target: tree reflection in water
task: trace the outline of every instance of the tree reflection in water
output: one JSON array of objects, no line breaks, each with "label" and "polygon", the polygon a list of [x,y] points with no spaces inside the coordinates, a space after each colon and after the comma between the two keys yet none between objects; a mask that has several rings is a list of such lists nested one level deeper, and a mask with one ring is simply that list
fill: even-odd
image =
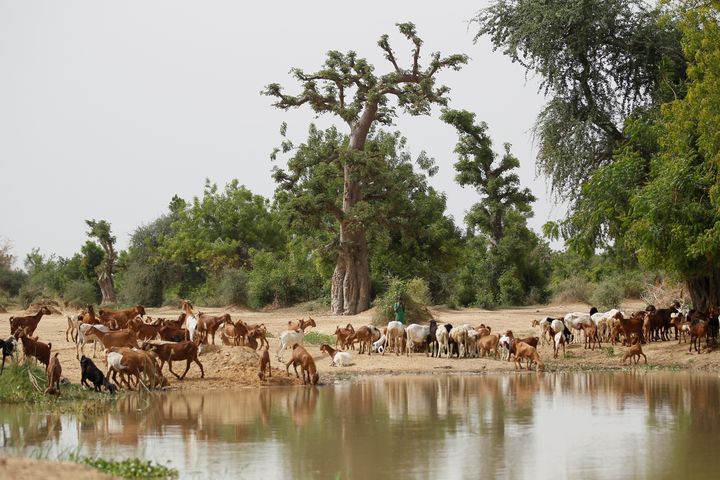
[{"label": "tree reflection in water", "polygon": [[520,477],[580,474],[645,478],[687,476],[713,479],[720,461],[708,452],[720,432],[720,380],[713,376],[679,373],[579,373],[409,377],[380,377],[321,387],[269,388],[234,391],[185,392],[123,396],[113,405],[83,413],[59,415],[31,412],[19,405],[0,408],[0,441],[5,450],[29,453],[35,448],[65,452],[80,443],[84,454],[111,457],[140,456],[162,462],[169,461],[185,475],[196,473],[295,478],[336,476],[362,478],[426,477],[443,473],[459,477],[478,476]]}]

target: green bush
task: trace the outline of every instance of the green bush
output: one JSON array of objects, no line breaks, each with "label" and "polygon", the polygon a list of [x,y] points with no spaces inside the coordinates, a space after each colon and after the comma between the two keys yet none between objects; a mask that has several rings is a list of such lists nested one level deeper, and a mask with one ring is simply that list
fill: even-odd
[{"label": "green bush", "polygon": [[512,268],[505,271],[500,275],[498,282],[499,292],[499,303],[502,305],[519,305],[524,303],[525,295],[524,288],[521,281],[518,277],[516,269]]},{"label": "green bush", "polygon": [[551,287],[553,299],[554,301],[564,303],[574,303],[578,302],[583,303],[589,303],[592,289],[585,279],[577,276],[573,276],[559,281]]},{"label": "green bush", "polygon": [[417,278],[407,281],[394,278],[390,278],[387,283],[388,287],[385,293],[375,299],[375,303],[376,309],[373,316],[373,323],[379,325],[394,320],[394,311],[393,306],[399,297],[404,302],[405,308],[405,320],[407,324],[424,322],[429,320],[432,316],[426,306],[430,303],[430,291],[427,283],[425,280]]},{"label": "green bush", "polygon": [[318,299],[324,294],[324,281],[317,268],[311,251],[301,245],[288,244],[288,251],[270,252],[253,252],[252,261],[252,269],[248,275],[247,284],[247,300],[249,305],[254,308],[259,308],[269,304],[284,306],[300,302]]},{"label": "green bush", "polygon": [[19,294],[20,289],[27,280],[27,276],[23,271],[14,270],[0,269],[0,290],[7,292],[9,296],[15,296]]},{"label": "green bush", "polygon": [[31,284],[26,284],[21,287],[18,295],[18,299],[23,309],[26,309],[37,300],[43,297],[43,290],[41,287]]},{"label": "green bush", "polygon": [[119,276],[118,287],[118,296],[120,303],[128,305],[142,305],[154,307],[160,306],[163,302],[163,294],[164,280],[162,272],[156,265],[150,264],[144,264],[137,262],[131,262],[123,273]]},{"label": "green bush", "polygon": [[63,297],[64,300],[74,306],[83,306],[97,303],[99,299],[97,298],[95,286],[87,281],[81,280],[72,280],[66,285]]},{"label": "green bush", "polygon": [[623,299],[623,290],[614,280],[606,280],[597,285],[591,297],[591,304],[595,306],[602,311],[618,307]]},{"label": "green bush", "polygon": [[228,269],[223,272],[219,285],[219,293],[224,305],[246,305],[248,297],[248,276],[247,272],[241,269]]},{"label": "green bush", "polygon": [[646,287],[646,282],[642,273],[642,272],[635,270],[619,275],[617,279],[619,285],[622,290],[623,299],[624,298],[640,299]]}]

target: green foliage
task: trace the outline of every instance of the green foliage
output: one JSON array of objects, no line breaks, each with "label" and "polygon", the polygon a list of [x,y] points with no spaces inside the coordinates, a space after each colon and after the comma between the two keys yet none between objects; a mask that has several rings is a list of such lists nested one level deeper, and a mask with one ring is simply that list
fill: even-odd
[{"label": "green foliage", "polygon": [[618,308],[623,299],[623,291],[620,285],[611,280],[606,280],[597,285],[591,297],[591,304],[595,306],[602,311],[606,311],[612,308]]},{"label": "green foliage", "polygon": [[453,165],[457,173],[455,180],[462,186],[473,186],[481,196],[481,201],[474,205],[466,217],[466,222],[470,228],[476,228],[493,239],[494,244],[498,244],[504,236],[504,224],[510,211],[516,211],[528,216],[532,214],[531,203],[536,200],[528,188],[520,189],[519,178],[515,171],[520,165],[519,160],[510,153],[510,145],[505,143],[505,153],[499,161],[492,149],[492,142],[487,133],[487,125],[483,122],[475,124],[475,114],[471,112],[445,109],[441,117],[445,122],[455,127],[459,135],[459,141],[454,150],[460,159]]},{"label": "green foliage", "polygon": [[541,90],[551,98],[537,120],[536,133],[539,142],[538,168],[550,177],[554,192],[561,198],[574,200],[579,197],[581,185],[591,177],[597,169],[610,163],[614,149],[627,139],[621,123],[633,113],[676,92],[684,76],[684,60],[675,23],[659,9],[649,9],[642,0],[562,0],[551,2],[539,0],[496,0],[476,17],[479,28],[476,40],[487,34],[493,45],[540,79]]},{"label": "green foliage", "polygon": [[572,276],[558,281],[554,282],[551,288],[553,300],[562,303],[590,303],[592,288],[586,279],[581,276]]},{"label": "green foliage", "polygon": [[246,271],[241,269],[228,269],[222,272],[218,290],[223,305],[247,305],[248,275]]},{"label": "green foliage", "polygon": [[28,284],[23,285],[20,289],[17,297],[19,302],[23,309],[26,309],[37,300],[48,295],[45,295],[43,288],[35,284]]},{"label": "green foliage", "polygon": [[96,290],[96,285],[85,280],[75,279],[77,280],[71,280],[65,287],[63,297],[64,300],[72,305],[78,306],[83,306],[97,303],[99,299]]},{"label": "green foliage", "polygon": [[[166,257],[161,253],[160,248],[163,242],[174,235],[172,225],[175,214],[163,215],[147,225],[138,227],[131,236],[129,249],[119,255],[117,281],[120,303],[130,305],[160,306],[163,302],[165,295],[165,290],[172,285],[177,285],[178,293],[181,289],[185,293],[205,280],[204,272],[198,272],[195,265],[191,263],[183,265],[177,263]],[[179,199],[175,199],[175,205],[179,205]]]},{"label": "green foliage", "polygon": [[31,405],[38,405],[44,409],[50,409],[61,411],[76,410],[86,406],[77,402],[87,402],[87,409],[95,408],[90,402],[97,402],[114,401],[115,397],[111,397],[106,394],[85,389],[79,384],[61,385],[61,394],[58,398],[50,396],[44,394],[44,390],[47,385],[47,376],[42,364],[35,366],[28,362],[17,363],[7,360],[3,374],[0,377],[0,405],[7,403],[19,403]]},{"label": "green foliage", "polygon": [[304,341],[307,343],[313,345],[319,345],[323,343],[333,346],[335,342],[335,337],[331,335],[324,334],[314,331],[310,331],[305,334]]},{"label": "green foliage", "polygon": [[373,323],[379,325],[384,324],[395,319],[393,306],[399,298],[403,301],[405,308],[405,320],[406,324],[415,323],[421,323],[427,321],[432,317],[427,307],[431,300],[429,287],[426,281],[420,278],[414,278],[408,281],[397,279],[399,278],[389,278],[387,282],[388,287],[384,294],[375,299],[375,306],[377,307],[373,315]]},{"label": "green foliage", "polygon": [[109,460],[101,458],[85,457],[76,457],[75,462],[87,465],[110,475],[126,479],[165,479],[176,478],[180,475],[177,470],[151,461],[145,461],[137,458],[133,458],[122,460]]},{"label": "green foliage", "polygon": [[261,196],[255,195],[236,180],[232,180],[223,191],[219,191],[217,186],[207,179],[202,198],[194,197],[190,204],[176,199],[172,206],[171,235],[163,236],[159,241],[159,252],[163,258],[172,262],[185,265],[194,265],[208,273],[217,273],[228,267],[237,268],[249,263],[251,250],[276,249],[283,245],[284,237],[278,223],[269,210],[268,201]]},{"label": "green foliage", "polygon": [[0,290],[7,292],[9,295],[14,296],[18,294],[21,288],[27,279],[27,275],[23,272],[19,270],[0,269]]},{"label": "green foliage", "polygon": [[319,71],[308,74],[298,68],[292,68],[291,73],[302,85],[302,93],[294,96],[284,94],[280,85],[275,83],[267,86],[261,93],[276,98],[274,106],[285,110],[308,104],[316,114],[331,113],[351,125],[360,121],[362,113],[375,110],[372,120],[387,125],[391,124],[396,115],[396,108],[390,104],[390,98],[396,98],[398,104],[407,114],[414,115],[428,114],[433,104],[445,105],[449,88],[442,86],[436,87],[435,74],[445,69],[459,70],[468,60],[467,55],[455,54],[442,58],[439,52],[432,53],[427,67],[421,67],[420,62],[422,40],[418,36],[413,23],[398,23],[397,27],[402,35],[413,44],[412,63],[408,68],[401,67],[390,44],[388,35],[383,35],[377,43],[391,66],[390,72],[381,76],[376,75],[374,67],[364,58],[358,58],[355,52],[350,51],[345,54],[335,50],[328,51],[325,63]]},{"label": "green foliage", "polygon": [[267,251],[259,252],[252,252],[252,268],[248,276],[247,287],[248,302],[251,307],[258,308],[270,304],[275,304],[279,306],[286,306],[293,303],[306,301],[318,298],[323,292],[323,279],[318,269],[315,251],[308,245],[298,240],[287,245],[285,251],[271,252]]}]

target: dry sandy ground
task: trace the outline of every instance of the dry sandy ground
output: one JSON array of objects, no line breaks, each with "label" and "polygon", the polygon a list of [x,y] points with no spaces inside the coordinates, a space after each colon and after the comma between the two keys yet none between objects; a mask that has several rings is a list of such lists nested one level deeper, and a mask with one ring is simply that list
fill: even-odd
[{"label": "dry sandy ground", "polygon": [[[514,363],[487,358],[477,359],[458,359],[432,358],[420,353],[404,356],[392,354],[354,355],[354,365],[347,367],[330,367],[330,358],[321,353],[318,346],[306,346],[314,354],[323,383],[357,375],[376,374],[466,372],[514,372]],[[178,381],[165,370],[172,388],[184,390],[269,385],[284,385],[299,383],[293,378],[286,377],[284,364],[276,360],[277,338],[269,338],[274,377],[268,382],[261,382],[257,376],[257,355],[246,347],[219,346],[221,337],[217,334],[218,347],[199,356],[205,368],[205,378],[201,380],[198,367],[193,364],[184,381]],[[494,331],[512,330],[519,337],[538,333],[531,326],[531,321],[546,316],[560,316],[570,311],[587,311],[589,306],[557,304],[490,311],[478,309],[451,310],[443,308],[430,309],[440,323],[477,325],[481,323],[491,325]],[[337,325],[351,323],[356,327],[371,322],[372,311],[351,317],[335,316],[325,312],[309,312],[296,308],[259,312],[230,309],[233,320],[240,318],[249,323],[264,323],[275,337],[280,331],[285,329],[288,321],[312,316],[317,324],[316,331],[332,335]],[[625,348],[603,344],[603,349],[585,350],[581,344],[568,346],[566,357],[553,360],[551,346],[542,346],[539,353],[546,365],[546,372],[580,368],[614,369],[622,368],[619,361]],[[720,351],[704,351],[700,354],[688,352],[688,344],[678,345],[676,340],[643,345],[650,367],[714,370],[720,367]],[[74,383],[80,381],[80,370],[74,345],[64,339],[67,322],[63,315],[52,315],[43,317],[35,333],[43,340],[52,342],[54,351],[59,351],[64,376]],[[146,309],[150,316],[176,318],[179,312],[176,308]],[[8,318],[25,312],[0,313],[0,336],[6,337],[2,332],[9,332]],[[625,311],[641,310],[645,306],[637,302],[622,305]],[[225,309],[198,308],[205,313],[225,313]],[[175,362],[174,367],[175,372],[184,370],[184,362]],[[96,362],[104,370],[104,362],[98,350]],[[286,352],[284,358],[289,360],[290,353]]]},{"label": "dry sandy ground", "polygon": [[[29,458],[0,456],[0,478],[12,478],[16,479],[37,478],[51,478],[61,480],[102,480],[106,479],[110,480],[116,477],[104,474],[91,467],[70,462],[62,462],[38,460]],[[49,475],[48,476],[48,472],[53,472]]]}]

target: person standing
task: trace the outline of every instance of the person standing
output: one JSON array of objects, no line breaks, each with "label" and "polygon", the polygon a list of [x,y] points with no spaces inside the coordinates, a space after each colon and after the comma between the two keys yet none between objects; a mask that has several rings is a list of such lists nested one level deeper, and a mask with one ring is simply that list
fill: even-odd
[{"label": "person standing", "polygon": [[395,316],[395,320],[403,324],[404,326],[405,322],[404,319],[405,309],[404,304],[400,298],[398,298],[396,302],[393,306]]}]

